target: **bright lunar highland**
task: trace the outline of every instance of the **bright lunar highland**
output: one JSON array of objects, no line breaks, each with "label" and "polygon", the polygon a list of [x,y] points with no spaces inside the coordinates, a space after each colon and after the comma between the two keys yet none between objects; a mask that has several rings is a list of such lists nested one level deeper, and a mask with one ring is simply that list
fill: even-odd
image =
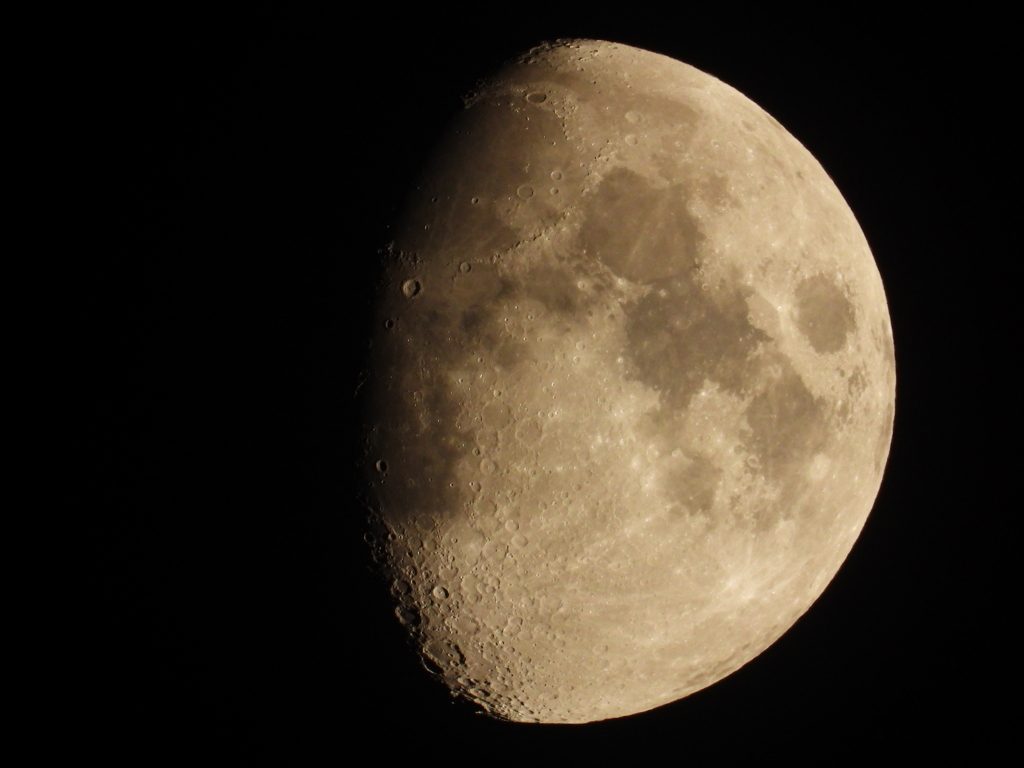
[{"label": "bright lunar highland", "polygon": [[824,590],[852,548],[878,492],[889,448],[896,394],[893,343],[883,286],[865,238],[838,189],[812,155],[773,118],[733,88],[681,62],[623,45],[589,40],[544,44],[512,62],[470,96],[431,158],[387,249],[362,397],[365,404],[364,458],[381,558],[402,620],[432,673],[495,717],[516,721],[579,723],[625,716],[666,704],[706,687],[752,660],[791,626]]}]

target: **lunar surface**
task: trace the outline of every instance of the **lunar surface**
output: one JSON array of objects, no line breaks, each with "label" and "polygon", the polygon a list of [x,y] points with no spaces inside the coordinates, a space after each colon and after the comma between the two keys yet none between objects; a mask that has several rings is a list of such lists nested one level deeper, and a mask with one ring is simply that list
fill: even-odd
[{"label": "lunar surface", "polygon": [[379,556],[403,622],[430,672],[495,717],[515,721],[579,723],[631,715],[677,700],[727,676],[762,652],[802,615],[833,578],[861,531],[878,491],[890,444],[895,388],[893,343],[883,286],[865,238],[838,189],[808,151],[755,103],[713,77],[662,55],[601,41],[564,41],[541,46],[514,60],[470,97],[433,155],[388,248],[362,396],[366,402],[364,454]]}]

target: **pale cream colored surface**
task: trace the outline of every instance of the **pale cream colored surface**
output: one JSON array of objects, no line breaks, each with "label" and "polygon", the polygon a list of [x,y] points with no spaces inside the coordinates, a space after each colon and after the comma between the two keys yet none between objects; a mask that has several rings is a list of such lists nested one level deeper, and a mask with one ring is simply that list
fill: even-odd
[{"label": "pale cream colored surface", "polygon": [[863,235],[838,190],[814,158],[770,116],[729,86],[678,61],[617,44],[581,41],[535,49],[473,96],[432,162],[395,241],[368,381],[374,400],[366,461],[389,537],[388,562],[401,617],[447,684],[502,718],[551,722],[585,722],[645,711],[703,688],[745,664],[780,636],[822,592],[852,547],[877,494],[889,446],[895,389],[891,330],[881,281]]}]

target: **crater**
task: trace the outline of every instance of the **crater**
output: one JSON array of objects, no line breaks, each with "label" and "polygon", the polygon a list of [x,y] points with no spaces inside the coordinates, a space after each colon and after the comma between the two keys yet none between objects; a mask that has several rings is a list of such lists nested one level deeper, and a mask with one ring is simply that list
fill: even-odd
[{"label": "crater", "polygon": [[[437,515],[453,508],[459,501],[459,494],[455,487],[457,461],[468,452],[472,444],[469,433],[454,427],[460,415],[460,404],[445,382],[443,374],[432,374],[414,384],[409,378],[375,397],[366,412],[367,422],[374,425],[374,441],[377,454],[386,457],[378,462],[387,469],[387,475],[394,479],[381,486],[378,493],[390,519],[402,525],[408,524],[414,516],[422,513]],[[372,465],[372,474],[379,478],[385,474]],[[410,394],[407,389],[421,387]]]}]

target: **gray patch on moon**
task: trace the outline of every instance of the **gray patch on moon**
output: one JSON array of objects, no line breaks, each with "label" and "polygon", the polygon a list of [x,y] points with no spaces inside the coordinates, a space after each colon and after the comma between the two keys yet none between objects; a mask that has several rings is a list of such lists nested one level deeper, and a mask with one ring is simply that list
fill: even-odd
[{"label": "gray patch on moon", "polygon": [[466,334],[468,342],[473,348],[485,349],[500,367],[507,370],[514,367],[528,355],[528,346],[523,341],[512,338],[505,332],[503,327],[497,320],[497,310],[482,304],[470,307],[462,312],[460,327]]},{"label": "gray patch on moon", "polygon": [[525,287],[522,293],[527,297],[540,301],[550,312],[569,317],[576,315],[586,301],[577,287],[577,279],[564,268],[540,266],[532,268],[524,281]]},{"label": "gray patch on moon", "polygon": [[895,377],[895,365],[894,346],[888,320],[884,319],[882,323],[882,328],[880,333],[883,358],[886,364],[886,369],[890,376]]},{"label": "gray patch on moon", "polygon": [[683,410],[708,379],[733,393],[742,393],[760,364],[753,356],[759,345],[771,339],[750,323],[745,298],[737,287],[729,290],[716,302],[690,275],[653,283],[650,292],[626,309],[626,328],[629,341],[627,352],[637,371],[639,380],[661,394],[664,406]]},{"label": "gray patch on moon", "polygon": [[876,442],[874,454],[874,466],[877,473],[881,473],[888,455],[893,432],[893,425],[895,412],[894,403],[890,402],[886,404],[885,411],[883,418],[883,425]]},{"label": "gray patch on moon", "polygon": [[427,378],[413,394],[397,393],[387,400],[384,413],[372,410],[366,415],[379,425],[373,434],[374,454],[379,455],[377,475],[372,482],[380,487],[380,495],[386,498],[389,511],[402,526],[409,524],[413,515],[427,512],[440,516],[459,502],[459,493],[454,487],[456,462],[472,444],[470,432],[453,429],[461,412],[458,401],[449,396],[446,384],[441,380]]},{"label": "gray patch on moon", "polygon": [[867,383],[865,378],[863,366],[859,366],[852,371],[847,380],[847,389],[850,397],[854,399],[861,397],[866,387]]},{"label": "gray patch on moon", "polygon": [[665,406],[684,409],[690,398],[708,379],[735,393],[741,392],[756,364],[750,359],[759,344],[771,339],[750,323],[747,295],[738,284],[712,291],[699,271],[697,257],[703,239],[698,222],[688,213],[682,186],[655,189],[637,173],[618,167],[603,180],[587,207],[579,240],[588,257],[600,260],[617,275],[649,287],[648,293],[626,308],[627,352],[642,382],[661,394]]},{"label": "gray patch on moon", "polygon": [[781,358],[782,373],[770,382],[766,389],[754,396],[746,410],[746,417],[751,431],[748,445],[752,453],[759,457],[762,470],[771,479],[784,479],[793,472],[794,465],[802,465],[812,456],[823,449],[827,443],[828,435],[825,403],[814,398],[787,359]]},{"label": "gray patch on moon", "polygon": [[817,353],[833,353],[842,349],[850,332],[855,329],[855,315],[853,306],[838,286],[826,275],[816,275],[804,279],[795,289],[795,296],[797,312],[796,319],[797,326]]},{"label": "gray patch on moon", "polygon": [[681,505],[683,513],[698,514],[708,519],[715,503],[715,496],[720,484],[723,470],[705,456],[697,455],[687,464],[669,470],[666,474],[666,488],[672,499]]},{"label": "gray patch on moon", "polygon": [[[511,369],[523,361],[530,359],[530,345],[523,339],[512,336],[504,321],[507,313],[502,304],[514,304],[518,301],[531,300],[539,302],[555,317],[570,318],[586,311],[593,301],[578,290],[575,279],[564,266],[539,265],[529,269],[523,267],[517,280],[501,279],[499,287],[486,294],[467,298],[461,312],[456,306],[452,310],[460,313],[459,328],[466,336],[458,349],[473,349],[486,350],[503,369]],[[481,270],[475,270],[459,280],[472,281]]]},{"label": "gray patch on moon", "polygon": [[588,257],[600,260],[618,275],[634,282],[642,283],[672,277],[693,267],[696,256],[700,234],[697,224],[687,213],[684,200],[677,189],[656,190],[638,174],[623,168],[616,168],[605,177],[587,205],[585,223],[580,235],[580,242]]}]

